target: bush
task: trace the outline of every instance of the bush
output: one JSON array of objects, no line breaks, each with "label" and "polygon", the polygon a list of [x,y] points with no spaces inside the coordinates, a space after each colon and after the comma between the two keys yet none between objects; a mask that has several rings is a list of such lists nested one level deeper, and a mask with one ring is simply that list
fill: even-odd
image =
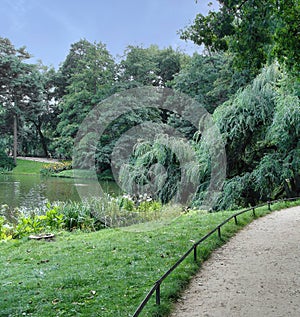
[{"label": "bush", "polygon": [[68,161],[64,161],[66,162],[60,162],[48,164],[45,164],[40,171],[41,174],[46,176],[59,173],[63,171],[72,169],[72,163]]},{"label": "bush", "polygon": [[65,229],[72,231],[76,229],[91,231],[95,231],[95,222],[93,218],[91,217],[91,213],[90,206],[87,204],[79,202],[70,201],[68,202],[63,204],[62,208],[63,210],[63,221]]},{"label": "bush", "polygon": [[12,227],[8,224],[6,223],[6,219],[4,217],[0,216],[0,240],[4,240],[11,239],[12,237]]},{"label": "bush", "polygon": [[63,216],[61,213],[61,207],[58,205],[53,206],[49,202],[46,206],[46,210],[45,214],[39,215],[32,213],[31,215],[27,215],[23,213],[19,216],[17,224],[13,226],[12,233],[12,238],[21,238],[32,233],[38,234],[36,233],[46,232],[50,230],[57,230],[63,228]]},{"label": "bush", "polygon": [[[47,233],[54,230],[66,230],[71,231],[78,230],[82,230],[87,232],[100,230],[105,228],[120,227],[128,226],[134,224],[147,222],[153,220],[160,220],[174,214],[174,209],[171,213],[164,209],[161,203],[153,200],[150,196],[144,195],[140,196],[135,201],[130,195],[125,195],[117,197],[113,197],[107,194],[100,197],[96,197],[80,202],[71,201],[67,202],[48,203],[42,208],[31,210],[25,209],[23,210],[15,209],[14,213],[16,216],[14,221],[9,223],[5,217],[0,217],[0,240],[11,239],[19,239],[30,235],[31,234]],[[0,211],[5,211],[8,206],[2,205]]]},{"label": "bush", "polygon": [[14,161],[11,157],[8,157],[4,151],[0,150],[0,170],[3,171],[8,171],[12,170],[15,166]]}]

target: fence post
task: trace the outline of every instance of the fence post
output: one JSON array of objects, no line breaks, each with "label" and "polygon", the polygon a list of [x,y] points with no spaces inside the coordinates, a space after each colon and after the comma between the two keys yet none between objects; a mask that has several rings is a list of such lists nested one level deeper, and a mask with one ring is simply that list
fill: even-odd
[{"label": "fence post", "polygon": [[237,216],[235,215],[234,214],[235,224],[238,225]]},{"label": "fence post", "polygon": [[160,305],[160,283],[157,284],[156,293],[156,305]]},{"label": "fence post", "polygon": [[222,227],[218,226],[218,235],[221,240],[221,228]]},{"label": "fence post", "polygon": [[194,244],[194,261],[197,262],[197,246],[198,245]]},{"label": "fence post", "polygon": [[271,203],[272,202],[268,201],[268,210],[271,211]]},{"label": "fence post", "polygon": [[253,207],[252,209],[253,213],[253,217],[257,216],[256,215],[255,212],[255,208]]}]

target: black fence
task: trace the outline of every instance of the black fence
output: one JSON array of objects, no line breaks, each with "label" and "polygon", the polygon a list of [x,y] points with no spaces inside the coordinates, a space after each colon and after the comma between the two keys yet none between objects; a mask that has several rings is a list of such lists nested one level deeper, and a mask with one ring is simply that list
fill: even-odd
[{"label": "black fence", "polygon": [[268,205],[268,208],[271,212],[271,204],[279,202],[289,201],[296,200],[300,199],[300,197],[296,197],[294,198],[289,198],[272,201],[255,206],[241,211],[234,214],[229,217],[199,240],[193,244],[193,245],[175,264],[156,281],[144,299],[136,310],[132,317],[138,317],[154,293],[156,293],[156,305],[160,305],[161,302],[160,287],[164,280],[180,265],[189,254],[193,253],[195,262],[197,260],[197,247],[204,241],[216,232],[218,233],[219,238],[221,238],[221,227],[223,226],[231,220],[234,219],[236,225],[238,221],[237,217],[240,215],[250,211],[255,218],[255,209],[264,206]]}]

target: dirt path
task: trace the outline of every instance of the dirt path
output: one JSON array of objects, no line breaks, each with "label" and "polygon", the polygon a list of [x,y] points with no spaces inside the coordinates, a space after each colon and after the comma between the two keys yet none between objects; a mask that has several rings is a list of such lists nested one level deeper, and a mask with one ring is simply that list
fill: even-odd
[{"label": "dirt path", "polygon": [[190,285],[176,305],[171,317],[262,317],[275,317],[300,316],[300,206],[273,213],[252,223],[234,237],[225,245],[214,253],[191,282]]},{"label": "dirt path", "polygon": [[39,162],[50,163],[57,162],[60,160],[47,158],[33,157],[16,157],[19,159],[34,161]]}]

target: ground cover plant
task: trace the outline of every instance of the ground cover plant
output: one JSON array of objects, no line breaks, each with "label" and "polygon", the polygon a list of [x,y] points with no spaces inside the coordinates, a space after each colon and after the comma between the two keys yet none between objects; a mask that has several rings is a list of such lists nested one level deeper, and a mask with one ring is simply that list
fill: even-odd
[{"label": "ground cover plant", "polygon": [[[54,241],[35,241],[24,238],[18,240],[4,241],[0,243],[0,285],[1,299],[0,306],[1,316],[131,316],[140,302],[152,285],[194,242],[229,216],[231,211],[212,213],[190,211],[170,222],[156,228],[156,222],[131,226],[125,229],[117,228],[88,233],[76,230],[71,233],[58,230]],[[168,313],[173,301],[198,267],[191,256],[171,274],[162,286],[162,306],[158,309],[152,299],[141,316],[162,316]],[[223,243],[238,230],[253,219],[252,212],[239,217],[239,226],[234,225],[234,221],[227,224],[222,231],[222,241],[215,234],[199,248],[200,262],[207,258],[211,251]],[[262,216],[269,212],[267,206],[257,209],[256,216]],[[280,209],[292,204],[280,203],[272,206],[272,209]]]}]

